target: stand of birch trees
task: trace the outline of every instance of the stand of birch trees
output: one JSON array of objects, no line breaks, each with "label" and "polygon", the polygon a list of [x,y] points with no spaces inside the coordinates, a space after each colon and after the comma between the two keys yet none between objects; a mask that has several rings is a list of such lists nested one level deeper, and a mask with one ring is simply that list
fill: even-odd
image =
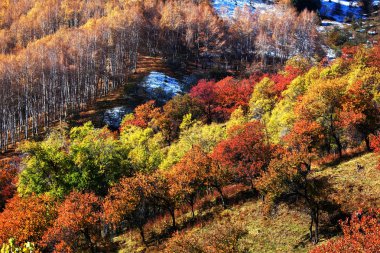
[{"label": "stand of birch trees", "polygon": [[269,60],[282,62],[297,54],[312,56],[317,49],[318,40],[315,14],[308,12],[299,14],[287,7],[279,6],[269,13],[263,12],[252,13],[245,8],[236,11],[235,16],[229,19],[224,19],[218,16],[209,1],[184,0],[143,0],[2,0],[0,4],[0,149],[4,150],[19,141],[36,135],[58,121],[63,120],[70,114],[83,110],[97,98],[107,94],[124,83],[129,73],[135,71],[138,54],[159,55],[176,64],[181,61],[194,62],[197,67],[230,69],[234,66],[246,66],[256,60],[268,64]]}]

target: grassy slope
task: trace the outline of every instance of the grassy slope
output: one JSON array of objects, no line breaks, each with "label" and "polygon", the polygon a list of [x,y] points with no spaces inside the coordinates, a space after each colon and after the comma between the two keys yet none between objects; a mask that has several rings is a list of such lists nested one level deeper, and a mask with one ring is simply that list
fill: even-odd
[{"label": "grassy slope", "polygon": [[[341,205],[342,210],[348,212],[356,211],[360,207],[367,208],[380,206],[380,170],[376,169],[378,161],[378,157],[372,153],[368,153],[340,164],[336,166],[328,167],[317,172],[316,173],[317,176],[326,176],[335,191],[330,197],[335,202]],[[357,163],[364,166],[363,171],[357,171]]]},{"label": "grassy slope", "polygon": [[244,252],[298,252],[306,252],[311,245],[307,242],[308,234],[308,216],[304,213],[299,212],[288,209],[286,206],[281,206],[273,216],[274,217],[265,218],[262,211],[263,205],[261,201],[256,202],[252,201],[236,206],[232,207],[232,221],[243,216],[246,221],[246,226],[248,233],[240,241],[240,248],[245,250]]},{"label": "grassy slope", "polygon": [[[250,201],[233,205],[229,210],[223,211],[217,206],[208,211],[213,214],[211,219],[201,222],[195,227],[191,227],[183,230],[184,234],[191,231],[196,231],[196,233],[206,233],[211,228],[215,221],[226,220],[233,222],[231,223],[244,221],[244,225],[248,232],[239,242],[239,248],[245,250],[241,252],[307,252],[313,246],[308,241],[308,232],[309,218],[307,214],[303,212],[291,209],[284,205],[280,206],[275,214],[267,218],[263,217],[263,212],[264,204],[259,200],[248,200]],[[365,154],[335,166],[316,169],[315,176],[320,177],[327,177],[333,188],[335,193],[330,195],[331,199],[339,203],[343,211],[347,212],[351,212],[361,207],[369,207],[380,206],[380,171],[375,169],[378,159],[374,154]],[[165,245],[165,240],[146,249],[139,243],[140,240],[136,232],[130,232],[116,238],[116,241],[120,243],[122,248],[119,252],[163,252]],[[361,171],[357,172],[357,162],[366,167]],[[322,241],[327,240],[322,234]]]}]

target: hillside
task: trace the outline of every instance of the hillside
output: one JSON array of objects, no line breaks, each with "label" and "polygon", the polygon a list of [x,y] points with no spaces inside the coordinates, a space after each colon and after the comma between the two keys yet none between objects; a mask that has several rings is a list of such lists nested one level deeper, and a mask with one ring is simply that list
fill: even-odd
[{"label": "hillside", "polygon": [[[333,189],[334,193],[330,195],[331,200],[341,206],[342,212],[351,213],[355,211],[359,208],[363,208],[380,207],[380,200],[378,197],[380,193],[380,183],[379,170],[376,169],[378,161],[378,156],[370,153],[371,154],[365,154],[358,157],[342,163],[341,164],[321,169],[316,172],[316,177],[327,177]],[[358,164],[363,166],[363,170],[358,170]]]},{"label": "hillside", "polygon": [[299,252],[318,253],[380,253],[380,58],[378,1],[283,0],[279,1],[169,0],[5,0],[0,2],[0,253],[73,253],[133,252],[194,253]]},{"label": "hillside", "polygon": [[[236,250],[223,252],[307,252],[314,246],[308,241],[309,219],[308,214],[302,209],[295,210],[285,205],[280,206],[268,217],[264,216],[265,210],[265,205],[260,198],[250,196],[246,199],[242,198],[233,188],[229,197],[232,203],[227,210],[216,207],[201,213],[197,211],[198,216],[193,224],[185,227],[172,237],[166,238],[159,242],[159,246],[155,246],[156,242],[152,242],[147,248],[143,245],[138,243],[138,233],[130,232],[113,238],[119,245],[119,252],[192,252],[185,249],[191,245],[195,248],[199,244],[204,250],[207,246],[212,247],[217,245],[218,235],[231,232],[235,228],[241,230],[241,235],[236,238]],[[315,168],[315,177],[327,177],[329,183],[333,186],[334,194],[330,195],[331,201],[339,205],[342,212],[350,213],[360,208],[368,208],[380,205],[378,197],[380,193],[380,171],[376,169],[379,156],[369,152],[334,166],[325,166],[321,168]],[[323,215],[321,243],[340,235],[338,224],[330,224],[328,214]],[[156,223],[148,224],[152,234],[168,224],[160,220]],[[188,220],[190,214],[185,213],[179,220],[184,221]],[[364,166],[364,171],[357,171],[357,163]],[[228,242],[225,249],[233,245]],[[169,244],[172,249],[166,248]],[[338,218],[344,220],[344,216]]]}]

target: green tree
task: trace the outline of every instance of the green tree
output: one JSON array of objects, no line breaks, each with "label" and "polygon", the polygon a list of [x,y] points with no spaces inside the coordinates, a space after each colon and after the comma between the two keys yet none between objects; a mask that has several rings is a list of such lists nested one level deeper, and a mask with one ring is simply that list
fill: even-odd
[{"label": "green tree", "polygon": [[196,122],[192,127],[181,132],[180,136],[178,141],[172,144],[168,149],[167,155],[160,165],[159,167],[162,169],[168,169],[175,164],[194,146],[199,146],[204,152],[208,153],[212,151],[213,149],[221,140],[226,138],[226,128],[224,124],[219,124],[213,123],[209,125],[204,125],[200,122]]},{"label": "green tree", "polygon": [[306,74],[296,77],[281,94],[282,98],[279,102],[275,104],[269,119],[266,123],[267,130],[272,142],[279,143],[284,136],[290,131],[297,117],[295,113],[295,108],[299,101],[299,98],[302,97],[315,80],[319,78],[320,70],[317,66],[309,70]]},{"label": "green tree", "polygon": [[20,149],[28,155],[23,159],[24,167],[19,177],[18,192],[22,195],[28,195],[34,193],[39,194],[47,192],[57,197],[62,197],[69,192],[70,186],[67,181],[67,176],[71,174],[74,165],[69,156],[69,144],[66,139],[66,133],[62,130],[51,131],[44,141],[38,142],[28,142],[28,141],[21,145]]},{"label": "green tree", "polygon": [[160,132],[155,134],[152,128],[142,128],[135,126],[130,126],[123,129],[121,133],[120,140],[120,144],[122,145],[124,153],[126,156],[126,160],[123,162],[135,172],[151,172],[157,168],[164,158],[165,152],[164,153],[165,140],[163,136]]},{"label": "green tree", "polygon": [[260,82],[255,85],[253,93],[251,98],[249,102],[250,111],[250,115],[252,119],[267,121],[275,105],[276,101],[275,93],[273,88],[275,84],[272,80],[267,77],[261,80]]},{"label": "green tree", "polygon": [[105,128],[101,129],[95,129],[91,123],[87,123],[80,127],[72,128],[70,132],[70,156],[74,165],[73,169],[69,175],[66,175],[66,180],[72,190],[73,189],[92,191],[100,195],[105,195],[109,186],[116,181],[123,175],[130,175],[131,173],[130,169],[126,166],[124,162],[126,158],[121,145],[112,132]]}]

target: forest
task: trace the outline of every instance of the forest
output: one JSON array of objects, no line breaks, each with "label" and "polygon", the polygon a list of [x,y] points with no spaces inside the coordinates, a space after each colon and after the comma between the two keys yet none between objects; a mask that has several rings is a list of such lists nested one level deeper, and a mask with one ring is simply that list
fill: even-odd
[{"label": "forest", "polygon": [[299,15],[295,12],[279,7],[273,12],[279,17],[272,20],[272,13],[266,13],[256,16],[243,9],[237,19],[228,21],[220,19],[209,3],[193,1],[107,1],[58,0],[40,1],[19,0],[21,1],[2,1],[3,8],[0,8],[0,63],[1,101],[6,102],[0,105],[0,149],[6,149],[19,141],[36,135],[55,123],[63,121],[72,113],[82,110],[97,98],[104,96],[122,84],[136,68],[138,54],[162,55],[175,64],[182,61],[193,62],[203,68],[238,68],[260,59],[265,66],[274,60],[283,62],[294,54],[313,55],[318,51],[315,14],[306,11]]},{"label": "forest", "polygon": [[[268,10],[252,12],[248,6],[236,9],[232,18],[222,17],[215,9],[212,1],[192,0],[179,1],[175,0],[6,0],[0,2],[0,148],[6,157],[0,160],[0,252],[96,252],[241,253],[245,252],[380,253],[380,46],[375,43],[355,43],[344,37],[345,29],[321,33],[320,1],[313,1],[308,5],[295,1],[275,1]],[[143,99],[130,113],[125,115],[118,129],[98,128],[91,121],[74,125],[69,123],[73,115],[88,109],[100,99],[129,85],[131,77],[138,75],[141,56],[158,57],[170,68],[191,69],[208,78],[200,78],[185,92],[181,92],[166,101]],[[325,56],[327,47],[339,50],[339,55],[332,60]]]}]

